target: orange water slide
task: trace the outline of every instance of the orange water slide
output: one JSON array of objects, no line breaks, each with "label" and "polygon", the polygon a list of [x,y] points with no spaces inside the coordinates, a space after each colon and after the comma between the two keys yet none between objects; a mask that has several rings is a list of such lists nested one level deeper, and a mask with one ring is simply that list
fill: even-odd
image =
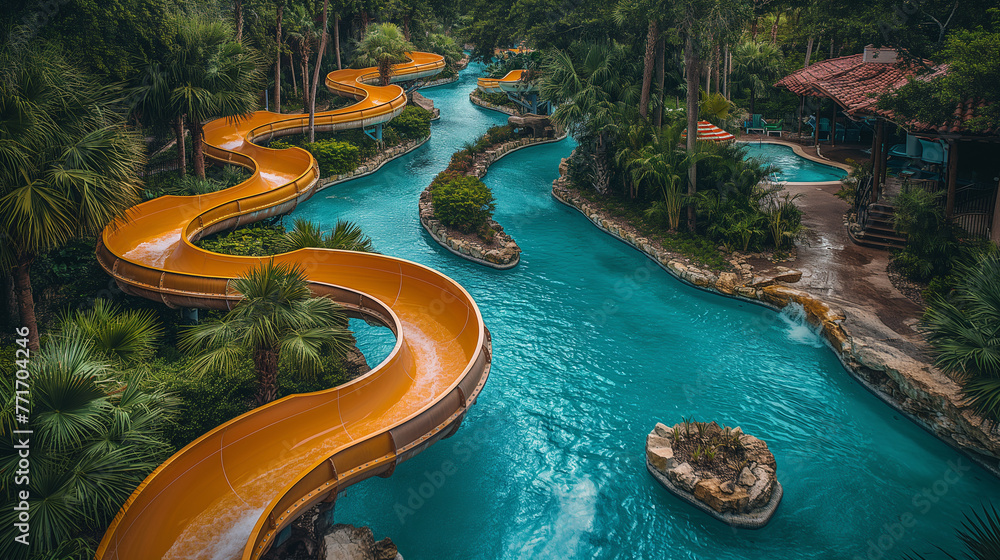
[{"label": "orange water slide", "polygon": [[477,81],[477,88],[486,93],[523,92],[536,90],[536,86],[522,81],[522,76],[525,70],[512,70],[501,78],[479,78]]},{"label": "orange water slide", "polygon": [[[390,476],[397,465],[455,430],[487,380],[491,361],[490,334],[473,299],[457,282],[420,264],[381,255],[305,248],[274,257],[274,261],[297,264],[305,270],[313,291],[341,302],[350,315],[382,323],[394,331],[397,340],[389,356],[367,374],[347,384],[321,392],[286,397],[223,424],[183,448],[148,476],[128,499],[103,537],[95,558],[118,560],[173,559],[257,559],[273,544],[279,532],[314,504],[333,501],[345,487],[375,475]],[[308,117],[258,112],[236,124],[221,118],[206,125],[206,153],[212,158],[252,169],[252,178],[224,191],[192,197],[163,197],[135,206],[127,217],[104,230],[97,249],[98,261],[126,292],[161,301],[169,306],[226,309],[239,300],[230,282],[263,259],[216,254],[199,249],[192,242],[206,235],[290,211],[317,190],[318,166],[309,152],[296,148],[273,150],[255,145],[252,141],[305,130]],[[333,71],[325,82],[333,91],[360,101],[350,107],[315,115],[319,130],[358,128],[388,121],[401,112],[407,100],[401,87],[371,85],[378,75],[370,69]],[[435,75],[445,66],[441,56],[414,52],[409,62],[394,66],[394,82]]]}]

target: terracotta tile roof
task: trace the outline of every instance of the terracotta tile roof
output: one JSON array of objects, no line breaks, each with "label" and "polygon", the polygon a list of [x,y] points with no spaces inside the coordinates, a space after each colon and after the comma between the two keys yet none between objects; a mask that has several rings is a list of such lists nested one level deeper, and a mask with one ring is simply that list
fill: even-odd
[{"label": "terracotta tile roof", "polygon": [[[929,81],[947,73],[947,65],[936,65],[926,60],[922,61],[926,66],[933,68],[933,72],[920,74],[921,65],[901,61],[897,63],[863,62],[863,53],[821,61],[799,70],[778,81],[774,86],[784,88],[798,95],[807,95],[832,98],[851,116],[877,115],[895,121],[895,115],[890,111],[879,110],[876,106],[879,96],[894,91],[908,82],[910,78]],[[985,103],[980,101],[966,101],[956,108],[954,118],[945,123],[937,125],[914,122],[897,123],[914,133],[998,135],[1000,128],[994,127],[987,131],[971,131],[962,125],[974,116]]]}]

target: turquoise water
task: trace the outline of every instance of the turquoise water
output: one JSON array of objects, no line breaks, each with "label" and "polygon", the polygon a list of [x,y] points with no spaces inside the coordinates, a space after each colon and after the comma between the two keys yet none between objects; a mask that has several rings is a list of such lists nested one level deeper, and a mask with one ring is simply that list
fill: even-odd
[{"label": "turquoise water", "polygon": [[840,181],[848,174],[844,171],[835,167],[811,161],[796,154],[791,147],[777,144],[759,143],[748,142],[747,156],[759,159],[776,165],[780,171],[774,175],[774,180],[781,182],[805,182]]},{"label": "turquoise water", "polygon": [[[954,545],[951,528],[968,506],[1000,493],[999,482],[892,410],[850,379],[830,350],[796,317],[694,290],[673,279],[638,252],[594,228],[584,216],[556,202],[549,193],[560,160],[573,149],[571,140],[522,150],[493,165],[486,180],[497,196],[496,218],[524,249],[520,266],[499,272],[460,259],[436,245],[417,223],[417,196],[459,146],[506,118],[468,103],[479,67],[472,66],[458,83],[424,91],[443,111],[428,144],[369,177],[326,190],[293,214],[331,225],[338,216],[357,221],[372,236],[379,251],[433,266],[461,282],[475,297],[495,338],[491,378],[458,433],[404,464],[388,479],[372,479],[349,489],[336,503],[337,522],[372,526],[377,538],[391,537],[407,560],[621,558],[717,559],[898,558],[913,547],[928,551],[928,542]],[[658,486],[644,468],[644,439],[656,421],[673,423],[688,415],[738,425],[770,442],[786,494],[771,524],[759,531],[734,530],[689,507]],[[356,323],[361,348],[374,364],[389,350],[391,334]],[[948,472],[957,464],[961,477]]]}]

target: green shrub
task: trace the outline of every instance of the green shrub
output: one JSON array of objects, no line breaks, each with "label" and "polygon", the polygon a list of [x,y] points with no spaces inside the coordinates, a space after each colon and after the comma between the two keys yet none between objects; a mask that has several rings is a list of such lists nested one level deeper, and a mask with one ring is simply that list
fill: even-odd
[{"label": "green shrub", "polygon": [[359,148],[351,143],[334,140],[322,140],[302,145],[316,158],[319,165],[321,177],[326,177],[351,171],[355,169],[360,164],[361,152]]},{"label": "green shrub", "polygon": [[424,138],[430,134],[430,121],[432,116],[430,112],[420,107],[413,105],[408,105],[400,115],[393,119],[386,128],[394,130],[403,140],[414,140]]},{"label": "green shrub", "polygon": [[493,195],[489,188],[479,179],[471,176],[455,176],[449,180],[440,182],[431,189],[432,199],[436,218],[445,225],[467,233],[485,230],[495,208],[495,204]]},{"label": "green shrub", "polygon": [[275,149],[286,149],[297,145],[292,143],[287,140],[283,140],[279,139],[280,140],[274,140],[270,142],[268,147]]},{"label": "green shrub", "polygon": [[245,360],[232,370],[226,373],[212,372],[197,376],[191,374],[190,358],[174,362],[157,361],[153,363],[151,369],[155,377],[180,399],[183,420],[166,426],[166,430],[170,443],[179,449],[215,427],[252,409],[254,405],[257,386],[256,376],[250,359]]},{"label": "green shrub", "polygon": [[924,319],[930,344],[935,351],[935,364],[960,382],[971,407],[993,422],[1000,421],[1000,257],[994,252],[983,257],[976,263],[957,267],[958,284],[948,296],[936,296],[931,299]]},{"label": "green shrub", "polygon": [[206,250],[219,253],[242,256],[264,256],[271,255],[281,252],[279,247],[285,233],[285,228],[279,224],[272,225],[266,224],[254,224],[243,228],[240,228],[228,233],[222,233],[210,236],[200,240],[194,244]]},{"label": "green shrub", "polygon": [[489,128],[484,137],[488,140],[488,145],[500,144],[516,138],[516,135],[512,126],[508,125],[501,126],[497,125]]},{"label": "green shrub", "polygon": [[927,281],[936,276],[945,276],[950,272],[956,258],[960,255],[956,226],[945,217],[943,206],[940,202],[941,193],[932,193],[919,188],[905,188],[894,200],[895,211],[894,222],[896,230],[907,235],[906,247],[893,258],[899,270],[912,279],[919,281]]}]

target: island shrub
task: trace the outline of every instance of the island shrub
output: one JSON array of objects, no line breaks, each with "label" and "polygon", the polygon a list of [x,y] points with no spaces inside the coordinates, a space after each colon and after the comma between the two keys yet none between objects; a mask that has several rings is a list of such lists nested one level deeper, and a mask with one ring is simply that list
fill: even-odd
[{"label": "island shrub", "polygon": [[321,177],[327,177],[352,171],[360,165],[361,151],[357,146],[347,142],[335,140],[322,140],[311,143],[307,143],[302,146],[316,158],[319,165]]},{"label": "island shrub", "polygon": [[415,140],[423,138],[430,134],[430,129],[431,113],[423,108],[413,105],[408,105],[401,114],[391,121],[386,130],[391,129],[395,131],[402,140]]},{"label": "island shrub", "polygon": [[466,233],[485,232],[495,207],[494,196],[487,186],[476,177],[455,175],[432,186],[431,191],[435,217],[448,227],[454,228]]}]

